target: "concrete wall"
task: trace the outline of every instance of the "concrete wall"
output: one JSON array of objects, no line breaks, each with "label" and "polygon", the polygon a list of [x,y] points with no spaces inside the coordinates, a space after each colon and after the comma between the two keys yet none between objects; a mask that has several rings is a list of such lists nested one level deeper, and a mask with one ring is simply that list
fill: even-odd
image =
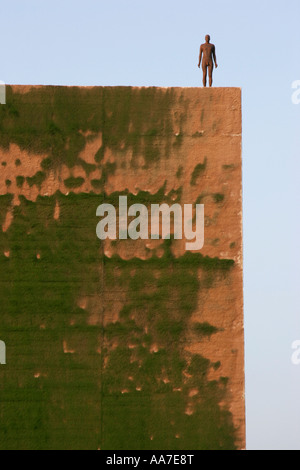
[{"label": "concrete wall", "polygon": [[[1,298],[0,335],[7,347],[7,364],[0,367],[0,383],[4,398],[0,403],[0,448],[125,449],[232,449],[245,447],[243,297],[242,226],[241,90],[236,88],[206,88],[54,87],[6,86],[6,105],[0,106],[0,294]],[[96,236],[96,207],[104,202],[117,206],[119,195],[127,195],[130,203],[204,204],[205,216],[204,246],[199,252],[186,252],[185,240],[99,240]]]}]

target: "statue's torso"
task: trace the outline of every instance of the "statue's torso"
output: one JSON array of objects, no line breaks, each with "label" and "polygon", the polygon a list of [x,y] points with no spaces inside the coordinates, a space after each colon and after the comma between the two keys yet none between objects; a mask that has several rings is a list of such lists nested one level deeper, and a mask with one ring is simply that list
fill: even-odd
[{"label": "statue's torso", "polygon": [[209,43],[204,43],[206,44],[202,44],[201,49],[202,47],[203,55],[203,64],[206,65],[212,65],[213,63],[213,55],[214,45]]}]

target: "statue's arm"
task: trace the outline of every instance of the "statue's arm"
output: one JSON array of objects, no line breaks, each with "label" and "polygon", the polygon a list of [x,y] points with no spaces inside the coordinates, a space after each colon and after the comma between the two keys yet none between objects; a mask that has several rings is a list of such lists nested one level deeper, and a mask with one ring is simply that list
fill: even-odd
[{"label": "statue's arm", "polygon": [[215,48],[215,46],[213,46],[213,51],[212,49],[213,57],[215,63],[216,69],[218,67],[216,55]]},{"label": "statue's arm", "polygon": [[198,66],[200,69],[201,59],[202,61],[203,50],[201,45],[200,47],[199,58]]}]

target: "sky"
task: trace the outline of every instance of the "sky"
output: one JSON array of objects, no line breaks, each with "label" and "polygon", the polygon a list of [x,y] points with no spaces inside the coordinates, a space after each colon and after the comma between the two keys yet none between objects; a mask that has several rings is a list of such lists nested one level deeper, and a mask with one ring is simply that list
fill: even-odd
[{"label": "sky", "polygon": [[244,247],[244,292],[247,449],[300,449],[300,366],[292,364],[292,343],[300,338],[299,240],[300,174],[300,104],[292,103],[292,83],[300,78],[300,4],[299,0],[242,0],[111,0],[9,0],[0,0],[1,23],[0,36],[1,43],[0,80],[9,84],[172,86],[190,87],[201,86],[201,73],[197,66],[200,45],[208,33],[215,45],[219,67],[214,74],[214,87],[242,87],[243,129],[243,225]]}]

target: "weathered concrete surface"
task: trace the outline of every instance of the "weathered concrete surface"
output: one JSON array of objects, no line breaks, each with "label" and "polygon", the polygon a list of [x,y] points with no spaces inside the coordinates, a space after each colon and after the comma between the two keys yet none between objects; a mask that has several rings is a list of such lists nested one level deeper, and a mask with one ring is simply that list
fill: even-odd
[{"label": "weathered concrete surface", "polygon": [[[35,407],[29,407],[24,424],[15,425],[16,415],[10,405],[3,403],[1,407],[4,424],[0,426],[2,448],[132,448],[133,443],[126,441],[127,418],[140,448],[184,449],[191,448],[245,448],[243,298],[242,227],[241,90],[236,88],[121,88],[38,87],[8,86],[6,109],[1,108],[0,170],[1,218],[1,267],[7,274],[0,279],[4,310],[0,319],[0,330],[7,347],[7,365],[0,368],[1,386],[5,393],[22,394],[23,405],[28,402],[27,392],[36,386],[39,392]],[[204,203],[205,209],[205,243],[200,253],[206,258],[185,258],[185,240],[173,240],[168,249],[162,240],[129,240],[100,242],[95,238],[97,195],[108,201],[121,193],[135,197],[134,202],[150,203],[154,196],[156,202]],[[70,248],[53,242],[56,233],[67,237],[66,225],[74,226],[80,236],[72,245],[70,257],[79,261],[69,269],[78,274],[78,288],[71,290],[72,277],[60,278],[70,293],[69,303],[60,308],[60,294],[53,285],[46,286],[43,295],[56,298],[55,313],[32,312],[37,306],[29,294],[27,309],[19,313],[16,289],[21,284],[20,273],[25,256],[22,252],[22,237],[16,236],[25,219],[27,236],[39,230],[34,243],[26,246],[44,269],[30,276],[30,264],[25,266],[28,284],[21,293],[26,298],[29,289],[39,289],[42,274],[62,269],[65,265],[60,256]],[[86,440],[73,430],[78,418],[75,404],[80,399],[87,403],[80,420],[86,420]],[[50,358],[43,353],[47,343],[57,361],[57,372],[53,371]],[[28,346],[36,329],[47,333],[38,337],[36,349]],[[77,376],[73,370],[84,363],[89,379]],[[58,337],[57,346],[51,346],[49,336],[55,325]],[[166,428],[159,435],[157,413],[166,420]],[[19,348],[14,344],[16,327],[21,328]],[[53,267],[47,250],[60,255]],[[59,400],[60,391],[69,387],[72,393]],[[166,317],[166,335],[161,335],[161,320]],[[30,429],[28,440],[20,437],[27,425]],[[163,355],[160,363],[150,363],[155,355]],[[184,365],[173,366],[173,353]],[[117,352],[121,370],[114,369]],[[83,385],[86,380],[91,388],[85,394]],[[180,331],[172,334],[173,320]],[[21,368],[23,350],[28,359]],[[4,288],[8,281],[13,287],[9,292]],[[34,208],[27,218],[26,206]],[[135,335],[126,330],[131,323]],[[198,376],[200,361],[204,372]],[[147,277],[141,286],[137,279]],[[80,321],[74,312],[80,308]],[[184,306],[184,298],[193,303]],[[217,434],[223,425],[225,433]],[[204,428],[196,428],[201,420]],[[199,365],[192,370],[193,361]]]}]

